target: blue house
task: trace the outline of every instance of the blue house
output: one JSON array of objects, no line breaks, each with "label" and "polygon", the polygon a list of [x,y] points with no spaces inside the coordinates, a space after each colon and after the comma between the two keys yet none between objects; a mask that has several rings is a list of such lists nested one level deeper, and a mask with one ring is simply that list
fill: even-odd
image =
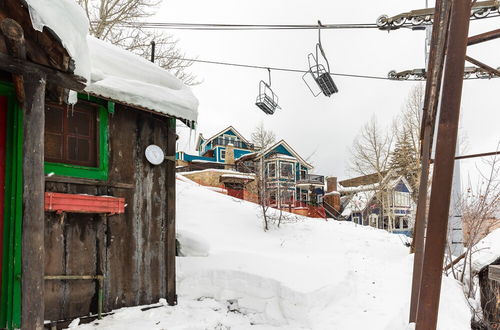
[{"label": "blue house", "polygon": [[404,176],[397,175],[392,171],[388,171],[381,176],[377,174],[373,174],[359,177],[339,182],[339,186],[338,190],[341,195],[341,212],[343,220],[352,221],[360,225],[370,226],[381,229],[384,229],[390,232],[404,234],[411,237],[414,220],[414,215],[415,205],[412,199],[412,190],[410,185]]},{"label": "blue house", "polygon": [[322,205],[322,199],[324,195],[324,187],[325,183],[324,176],[311,174],[309,173],[314,167],[305,161],[300,155],[283,140],[282,140],[263,150],[251,154],[245,155],[236,160],[237,170],[244,172],[251,172],[260,173],[260,177],[264,179],[267,197],[271,206],[279,208],[293,207],[297,207],[309,205]]},{"label": "blue house", "polygon": [[[199,155],[191,155],[181,151],[176,153],[176,159],[182,161],[189,163],[205,163],[234,165],[234,161],[244,155],[254,152],[254,145],[245,139],[234,127],[230,126],[207,139],[205,139],[202,134],[199,134],[196,144],[196,150]],[[231,150],[232,155],[226,155],[228,147],[229,145]]]}]

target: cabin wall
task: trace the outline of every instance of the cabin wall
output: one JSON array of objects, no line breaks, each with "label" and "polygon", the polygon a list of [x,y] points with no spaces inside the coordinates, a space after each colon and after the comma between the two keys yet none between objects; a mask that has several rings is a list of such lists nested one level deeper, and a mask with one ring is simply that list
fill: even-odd
[{"label": "cabin wall", "polygon": [[[487,265],[479,274],[479,280],[481,296],[481,306],[483,310],[484,318],[485,322],[493,329],[497,329],[500,324],[500,282],[489,279],[488,273],[489,269]],[[491,265],[496,265],[500,264],[500,259],[498,259]]]},{"label": "cabin wall", "polygon": [[[93,214],[66,214],[62,216],[55,213],[46,213],[45,241],[46,255],[46,275],[105,275],[105,285],[104,310],[109,311],[121,307],[153,303],[166,296],[166,276],[165,251],[167,197],[166,190],[166,161],[157,166],[150,165],[145,158],[144,151],[149,144],[156,144],[166,152],[168,119],[117,105],[114,114],[109,116],[109,176],[107,181],[99,181],[65,178],[66,182],[56,182],[61,178],[47,178],[46,191],[54,192],[112,196],[125,198],[125,214],[108,216]],[[95,282],[86,280],[60,281],[46,281],[46,299],[45,320],[67,319],[97,312],[97,286]]]}]

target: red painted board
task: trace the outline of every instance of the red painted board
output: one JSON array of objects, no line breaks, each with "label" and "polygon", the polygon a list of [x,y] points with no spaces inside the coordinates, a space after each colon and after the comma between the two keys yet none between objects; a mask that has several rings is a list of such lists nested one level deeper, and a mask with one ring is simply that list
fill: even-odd
[{"label": "red painted board", "polygon": [[74,194],[68,194],[49,192],[45,192],[45,211],[65,212],[76,213],[95,213],[118,214],[124,213],[125,205],[125,198],[120,198],[108,196],[98,196]]},{"label": "red painted board", "polygon": [[3,251],[4,221],[5,181],[5,172],[6,150],[6,118],[8,106],[8,99],[4,96],[0,96],[0,287],[1,289],[2,273],[2,263]]}]

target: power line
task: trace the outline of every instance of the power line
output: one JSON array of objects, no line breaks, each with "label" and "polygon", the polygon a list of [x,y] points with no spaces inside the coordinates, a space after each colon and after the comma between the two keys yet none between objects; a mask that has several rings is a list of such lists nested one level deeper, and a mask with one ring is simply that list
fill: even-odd
[{"label": "power line", "polygon": [[[239,30],[243,31],[260,30],[316,30],[320,27],[316,24],[236,24],[214,23],[186,23],[164,22],[130,22],[121,24],[118,26],[127,27],[135,27],[155,29],[188,30],[209,30],[232,31]],[[322,24],[320,29],[379,29],[376,23],[332,23],[330,24]],[[417,27],[432,25],[432,23],[423,23],[417,26],[407,23],[398,28],[404,28],[411,29]],[[492,14],[486,17],[482,18],[471,17],[472,20],[481,20],[489,18],[495,18],[500,16],[500,14]]]},{"label": "power line", "polygon": [[[303,25],[289,24],[222,24],[200,23],[178,23],[156,22],[132,22],[120,24],[122,26],[161,29],[193,30],[318,30],[318,24],[307,24]],[[325,24],[320,27],[323,29],[362,29],[377,28],[377,24],[371,23],[366,24],[360,23],[354,24]]]},{"label": "power line", "polygon": [[[268,70],[277,71],[297,73],[304,73],[309,72],[306,70],[267,66],[262,66],[246,64],[234,63],[215,61],[195,59],[189,59],[181,57],[165,57],[171,59],[184,60],[189,62],[193,62],[211,64],[239,67]],[[373,79],[384,80],[393,80],[386,77],[366,75],[353,74],[341,73],[335,73],[331,72],[330,74],[334,76],[339,76],[357,78]],[[420,80],[414,79],[409,79],[405,81],[418,81]]]},{"label": "power line", "polygon": [[[234,63],[219,61],[206,60],[185,58],[183,57],[173,57],[167,56],[164,58],[175,60],[183,60],[189,62],[210,64],[221,65],[246,68],[268,70],[287,72],[297,73],[301,73],[303,74],[310,71],[299,69],[278,67],[253,65],[249,64]],[[412,78],[408,79],[391,79],[387,77],[379,76],[356,74],[341,73],[329,72],[333,76],[337,76],[354,78],[373,79],[378,80],[401,81],[425,81],[425,79],[416,79]],[[477,80],[479,79],[484,80],[484,78],[472,77],[467,78],[463,78],[466,80]],[[488,77],[488,79],[499,78],[497,77]]]}]

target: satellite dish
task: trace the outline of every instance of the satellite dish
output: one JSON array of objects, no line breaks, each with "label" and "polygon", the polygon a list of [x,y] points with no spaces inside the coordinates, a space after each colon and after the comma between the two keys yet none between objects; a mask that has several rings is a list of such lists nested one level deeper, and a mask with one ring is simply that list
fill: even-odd
[{"label": "satellite dish", "polygon": [[156,145],[150,145],[146,148],[145,153],[146,159],[153,165],[159,165],[163,162],[165,158],[163,150],[158,146]]}]

